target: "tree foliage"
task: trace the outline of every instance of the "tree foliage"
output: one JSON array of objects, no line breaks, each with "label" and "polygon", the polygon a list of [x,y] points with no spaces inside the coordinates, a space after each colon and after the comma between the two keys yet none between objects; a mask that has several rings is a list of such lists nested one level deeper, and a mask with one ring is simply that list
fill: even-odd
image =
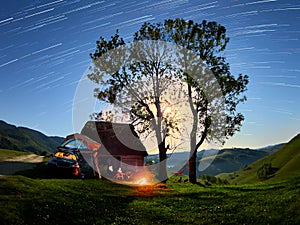
[{"label": "tree foliage", "polygon": [[[169,56],[159,47],[163,46],[150,43],[142,43],[142,46],[136,45],[131,48],[121,48],[124,43],[117,33],[108,41],[101,37],[97,44],[97,49],[95,53],[91,55],[94,64],[88,77],[100,86],[95,89],[95,97],[104,102],[113,104],[118,112],[112,114],[124,113],[130,115],[131,121],[136,127],[139,133],[149,135],[154,133],[156,140],[160,156],[159,179],[163,180],[167,180],[166,165],[166,153],[170,146],[165,140],[175,132],[179,132],[176,119],[176,115],[170,115],[169,108],[170,102],[172,98],[172,92],[177,91],[169,87],[173,84],[169,81],[174,76],[174,70],[171,64],[166,60]],[[109,112],[101,112],[94,115],[97,118],[104,118],[108,114],[113,115]]]},{"label": "tree foliage", "polygon": [[[173,83],[180,84],[186,95],[186,101],[192,114],[192,128],[190,132],[190,181],[196,183],[196,152],[205,140],[222,143],[240,129],[244,116],[236,111],[238,104],[243,102],[247,99],[243,94],[248,83],[248,76],[240,74],[236,77],[230,73],[230,67],[222,53],[225,49],[229,39],[226,35],[225,27],[215,22],[208,22],[204,20],[199,24],[191,20],[175,19],[163,21],[165,23],[144,23],[140,29],[135,33],[133,39],[134,43],[143,43],[138,52],[131,49],[121,49],[126,44],[117,32],[108,41],[102,37],[97,42],[97,50],[91,55],[94,65],[88,77],[100,86],[95,90],[95,96],[102,101],[118,105],[122,112],[129,113],[132,121],[139,129],[140,133],[147,133],[152,129],[156,137],[161,161],[165,161],[168,148],[166,138],[176,132],[181,132],[175,115],[167,117],[163,115],[166,105],[170,103],[170,99],[179,88]],[[168,45],[155,44],[147,41],[154,41],[172,43],[181,47],[181,51],[174,54]],[[166,178],[166,170],[161,169],[162,177]],[[186,54],[190,51],[194,54]],[[162,167],[167,166],[164,162]]]},{"label": "tree foliage", "polygon": [[[225,122],[220,121],[220,126],[212,126],[212,122],[218,125],[218,118],[212,116],[216,102],[212,105],[209,104],[208,98],[208,94],[212,103],[214,99],[213,92],[205,93],[203,90],[203,86],[213,82],[213,78],[204,78],[205,75],[209,75],[209,72],[195,74],[191,74],[183,72],[181,77],[187,84],[190,108],[193,114],[193,128],[190,135],[190,148],[191,152],[190,165],[190,181],[196,183],[196,152],[205,140],[216,140],[223,144],[226,137],[232,136],[235,132],[240,130],[241,124],[244,119],[243,115],[237,112],[237,105],[247,99],[243,94],[246,90],[246,86],[248,83],[248,76],[240,74],[236,78],[231,74],[229,65],[226,61],[226,58],[220,54],[225,49],[229,39],[226,35],[226,28],[216,22],[208,22],[204,20],[199,24],[192,21],[193,20],[186,21],[182,19],[176,19],[174,20],[166,20],[163,25],[162,23],[155,24],[145,23],[140,30],[135,35],[135,39],[140,40],[151,39],[172,42],[189,50],[198,55],[204,64],[202,67],[212,72],[223,95],[224,102],[221,103],[224,104]],[[182,56],[183,64],[187,67],[192,67],[191,62],[192,60]],[[214,91],[215,85],[210,86],[205,89]],[[202,81],[197,81],[198,77]]]}]

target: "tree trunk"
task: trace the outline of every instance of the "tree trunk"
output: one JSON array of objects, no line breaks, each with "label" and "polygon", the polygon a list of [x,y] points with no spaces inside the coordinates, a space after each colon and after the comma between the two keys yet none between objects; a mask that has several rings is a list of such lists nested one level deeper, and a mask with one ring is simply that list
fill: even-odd
[{"label": "tree trunk", "polygon": [[192,98],[192,89],[190,84],[188,84],[188,93],[190,109],[191,109],[193,116],[193,125],[192,130],[190,134],[190,150],[189,169],[189,181],[194,184],[197,182],[196,172],[197,168],[196,167],[197,149],[196,145],[197,139],[198,117],[198,113],[196,108],[193,103]]},{"label": "tree trunk", "polygon": [[196,164],[197,156],[196,139],[197,124],[194,123],[197,121],[194,121],[193,128],[190,137],[190,151],[189,168],[189,179],[190,183],[191,183],[195,184],[197,181],[197,175],[196,170],[197,172]]},{"label": "tree trunk", "polygon": [[162,141],[159,145],[159,155],[160,161],[158,175],[158,179],[163,182],[165,183],[166,182],[168,178],[167,173],[167,156],[166,154],[167,150],[165,146],[165,141]]},{"label": "tree trunk", "polygon": [[[166,146],[165,137],[164,133],[162,129],[162,118],[161,103],[159,97],[160,96],[158,86],[159,88],[158,78],[157,76],[156,83],[157,81],[156,86],[155,94],[156,94],[155,100],[155,104],[157,111],[157,113],[156,136],[158,144],[159,153],[160,163],[159,161],[158,175],[157,177],[160,181],[165,183],[167,180],[168,179],[167,174],[167,156],[166,154],[167,150]],[[158,70],[157,73],[155,74],[158,74]]]},{"label": "tree trunk", "polygon": [[195,184],[197,181],[197,179],[196,175],[197,177],[196,170],[197,172],[196,163],[197,155],[197,151],[195,150],[191,155],[189,161],[189,179],[190,183],[191,183]]},{"label": "tree trunk", "polygon": [[197,138],[196,134],[197,130],[196,120],[195,120],[193,125],[193,129],[191,133],[191,137],[190,147],[191,149],[189,163],[189,179],[191,183],[195,184],[197,181],[197,170],[196,166],[197,162],[197,151],[199,148],[203,143],[207,136],[207,133],[210,125],[208,116],[206,119],[205,128],[202,134],[200,141],[197,144]]}]

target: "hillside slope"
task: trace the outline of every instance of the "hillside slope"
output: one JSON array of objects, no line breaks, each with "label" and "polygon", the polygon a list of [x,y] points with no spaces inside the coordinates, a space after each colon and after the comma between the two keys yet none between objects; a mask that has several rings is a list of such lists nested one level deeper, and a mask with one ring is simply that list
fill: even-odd
[{"label": "hillside slope", "polygon": [[49,137],[40,132],[28,128],[22,127],[18,127],[9,124],[3,121],[0,121],[0,148],[15,150],[27,152],[32,152],[38,154],[49,152],[54,152],[57,146],[62,142],[63,138],[57,137]]},{"label": "hillside slope", "polygon": [[266,151],[260,151],[248,149],[224,149],[219,151],[218,155],[213,159],[212,158],[212,156],[208,157],[201,158],[198,162],[198,169],[199,167],[201,170],[201,165],[207,165],[212,159],[213,160],[210,165],[210,166],[203,170],[198,172],[198,175],[206,174],[215,175],[222,173],[226,173],[236,171],[240,169],[245,166],[246,166],[270,154]]},{"label": "hillside slope", "polygon": [[[196,173],[197,177],[204,175],[212,175],[214,176],[223,173],[229,173],[240,170],[242,168],[247,168],[249,164],[250,164],[281,149],[284,145],[286,144],[282,143],[258,149],[240,148],[228,148],[219,150],[215,149],[211,149],[203,150],[197,152],[197,169]],[[187,164],[190,153],[188,152],[176,152],[168,155],[167,167],[174,173],[180,171],[184,174],[188,176],[189,172],[188,164]],[[159,163],[159,154],[148,155],[146,162],[152,162]]]},{"label": "hillside slope", "polygon": [[[263,181],[278,181],[287,179],[295,177],[300,175],[300,134],[299,134],[290,141],[278,151],[271,155],[265,157],[251,164],[245,169],[240,170],[234,173],[226,174],[220,174],[219,177],[227,179],[231,183],[253,183]],[[267,178],[263,179],[259,179],[257,172],[264,165],[271,165],[272,172],[268,176]]]},{"label": "hillside slope", "polygon": [[[257,160],[274,153],[284,146],[285,144],[282,143],[258,149],[240,148],[228,148],[219,150],[215,149],[211,149],[203,150],[197,152],[197,177],[204,175],[217,175],[221,173],[228,173],[240,170],[242,168],[247,168],[247,166]],[[189,175],[188,161],[190,153],[188,152],[176,152],[167,155],[168,157],[167,166],[173,173],[177,172],[181,172],[186,175]],[[148,155],[146,162],[152,162],[159,163],[159,154]]]}]

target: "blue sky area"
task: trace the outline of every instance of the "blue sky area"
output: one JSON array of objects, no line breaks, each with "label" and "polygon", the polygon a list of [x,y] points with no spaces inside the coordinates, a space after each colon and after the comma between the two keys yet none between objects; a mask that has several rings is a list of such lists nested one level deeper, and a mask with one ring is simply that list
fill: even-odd
[{"label": "blue sky area", "polygon": [[29,1],[12,0],[0,2],[0,119],[12,124],[29,127],[40,131],[48,135],[55,135],[64,136],[73,132],[72,121],[72,105],[78,82],[91,62],[89,54],[94,52],[96,40],[101,36],[110,37],[118,27],[122,36],[129,42],[133,34],[145,21],[152,22],[161,22],[166,19],[179,17],[200,22],[204,19],[211,21],[217,21],[226,27],[230,42],[225,53],[233,74],[243,73],[249,75],[250,81],[247,93],[248,101],[238,108],[246,117],[241,131],[228,141],[224,147],[260,147],[287,141],[300,132],[300,106],[299,102],[300,90],[300,2],[296,0],[239,0],[201,1],[192,0],[136,1],[123,1],[57,0]]}]

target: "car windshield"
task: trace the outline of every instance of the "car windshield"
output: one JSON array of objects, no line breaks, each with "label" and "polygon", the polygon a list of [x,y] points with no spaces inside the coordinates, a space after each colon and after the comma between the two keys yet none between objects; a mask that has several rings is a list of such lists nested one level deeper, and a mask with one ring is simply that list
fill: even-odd
[{"label": "car windshield", "polygon": [[68,140],[61,145],[63,147],[71,149],[87,149],[87,146],[79,140],[75,139],[71,139],[69,140]]}]

